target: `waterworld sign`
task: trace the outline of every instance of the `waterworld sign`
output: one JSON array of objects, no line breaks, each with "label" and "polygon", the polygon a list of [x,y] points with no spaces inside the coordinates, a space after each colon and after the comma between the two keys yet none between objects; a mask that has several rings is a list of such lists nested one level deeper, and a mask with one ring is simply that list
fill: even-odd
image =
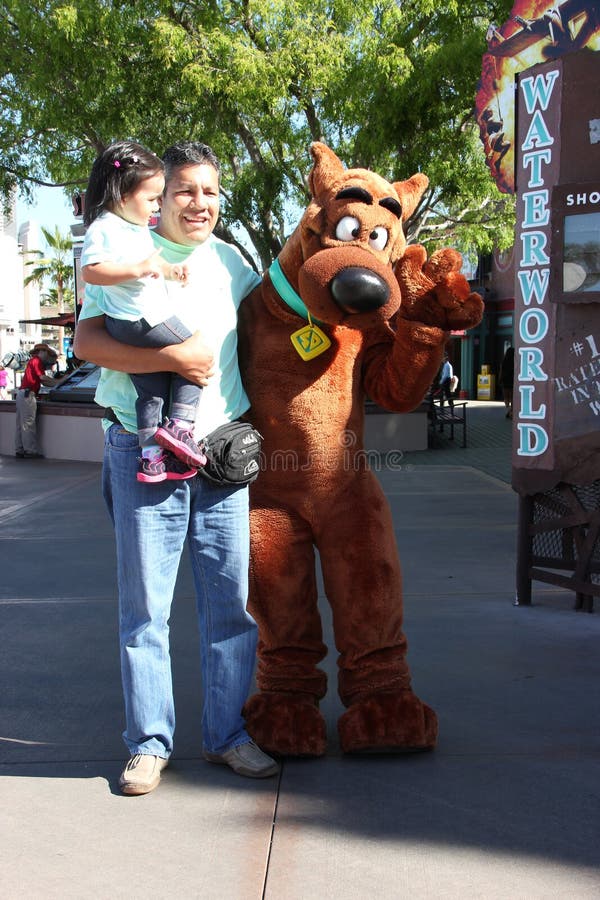
[{"label": "waterworld sign", "polygon": [[550,302],[549,290],[551,267],[551,190],[557,179],[560,147],[558,142],[560,105],[557,95],[560,91],[560,68],[546,65],[534,67],[518,78],[518,101],[519,118],[517,189],[517,246],[519,250],[516,290],[515,318],[517,345],[516,382],[517,392],[516,453],[524,465],[528,459],[535,459],[537,467],[552,468],[552,384],[550,376],[554,370],[554,324],[555,308]]}]

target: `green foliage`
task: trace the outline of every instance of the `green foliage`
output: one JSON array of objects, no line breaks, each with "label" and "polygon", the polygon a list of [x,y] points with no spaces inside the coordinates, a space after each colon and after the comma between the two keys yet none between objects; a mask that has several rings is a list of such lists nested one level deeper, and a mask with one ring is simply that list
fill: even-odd
[{"label": "green foliage", "polygon": [[[43,293],[40,298],[40,306],[55,307],[60,310],[61,299],[60,300],[57,288],[50,288]],[[65,308],[72,310],[74,307],[74,291],[70,288],[63,288],[62,300],[63,312]]]},{"label": "green foliage", "polygon": [[73,294],[71,287],[74,279],[72,257],[73,240],[71,236],[61,234],[58,228],[51,232],[47,229],[42,227],[42,231],[49,251],[46,255],[40,250],[27,251],[37,255],[38,259],[26,261],[25,265],[33,268],[24,280],[24,286],[32,283],[43,285],[49,282],[51,286],[44,296],[56,294],[56,304],[62,313],[65,303],[73,300]]},{"label": "green foliage", "polygon": [[223,162],[223,228],[242,225],[251,237],[262,266],[267,266],[293,227],[296,211],[306,203],[305,178],[311,165],[308,150],[311,140],[324,139],[348,165],[365,165],[398,180],[420,169],[429,175],[432,187],[411,225],[411,235],[432,244],[452,242],[482,248],[505,242],[511,228],[512,200],[498,193],[487,171],[470,115],[479,77],[488,23],[505,21],[511,2],[434,2],[430,0],[353,0],[170,0],[16,0],[0,3],[0,92],[0,192],[6,197],[17,182],[23,188],[49,180],[72,189],[84,187],[96,152],[112,140],[132,137],[159,152],[176,139],[199,139],[211,144]]}]

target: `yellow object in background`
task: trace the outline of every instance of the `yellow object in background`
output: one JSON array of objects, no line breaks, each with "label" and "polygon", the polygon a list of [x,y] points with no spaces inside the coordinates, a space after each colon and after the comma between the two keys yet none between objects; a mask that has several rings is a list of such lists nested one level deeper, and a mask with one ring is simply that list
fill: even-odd
[{"label": "yellow object in background", "polygon": [[[495,400],[495,375],[483,374],[477,377],[477,400]],[[482,373],[484,368],[488,369],[490,368],[486,366],[482,368]]]}]

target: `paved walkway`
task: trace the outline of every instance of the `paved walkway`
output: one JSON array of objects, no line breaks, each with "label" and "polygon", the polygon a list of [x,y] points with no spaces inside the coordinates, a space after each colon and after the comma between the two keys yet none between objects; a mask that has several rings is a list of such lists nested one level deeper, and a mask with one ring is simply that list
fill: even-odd
[{"label": "paved walkway", "polygon": [[511,483],[512,420],[506,418],[504,404],[491,401],[469,401],[467,408],[467,447],[462,447],[462,428],[456,426],[454,440],[450,439],[448,425],[441,434],[438,429],[433,435],[430,431],[430,450],[406,453],[406,461],[413,465],[430,465],[471,466],[509,484]]},{"label": "paved walkway", "polygon": [[[442,727],[436,752],[409,757],[347,758],[340,753],[335,726],[341,710],[335,691],[335,651],[325,660],[331,686],[323,707],[330,735],[329,753],[323,759],[285,761],[280,779],[253,783],[200,759],[198,688],[200,678],[189,566],[182,563],[172,618],[173,667],[178,717],[176,752],[159,789],[148,797],[122,798],[116,784],[124,759],[117,647],[112,533],[100,498],[99,465],[0,457],[0,685],[0,898],[103,900],[159,895],[170,900],[302,900],[384,898],[575,900],[600,897],[600,806],[597,787],[600,758],[600,616],[574,612],[572,594],[537,584],[532,608],[514,608],[516,498],[510,486],[510,427],[499,404],[472,404],[468,449],[445,442],[435,449],[406,455],[401,468],[379,472],[391,505],[405,574],[406,624],[415,689],[437,709]],[[328,605],[321,596],[326,642],[334,648]]]}]

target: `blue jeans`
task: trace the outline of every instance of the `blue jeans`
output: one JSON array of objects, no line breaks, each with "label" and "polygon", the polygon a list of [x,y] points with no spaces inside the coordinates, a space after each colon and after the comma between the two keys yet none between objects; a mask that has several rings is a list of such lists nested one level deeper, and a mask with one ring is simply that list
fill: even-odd
[{"label": "blue jeans", "polygon": [[169,616],[180,559],[186,537],[191,557],[199,623],[203,693],[202,729],[204,750],[217,753],[250,741],[240,712],[249,692],[254,667],[257,633],[256,623],[246,610],[249,556],[248,488],[217,487],[199,476],[189,480],[142,484],[136,481],[138,438],[115,423],[106,433],[102,491],[115,527],[118,575],[121,664],[126,720],[124,739],[131,754],[144,753],[168,758],[172,751],[175,720],[169,648]]},{"label": "blue jeans", "polygon": [[[138,395],[136,403],[136,412],[139,442],[142,446],[153,442],[153,436],[163,420],[163,410],[168,410],[170,418],[184,421],[193,426],[202,388],[175,373],[167,372],[157,372],[144,374],[134,374],[130,377]],[[116,340],[129,345],[140,347],[160,348],[180,343],[190,337],[191,333],[176,316],[154,326],[150,326],[144,319],[134,321],[122,320],[107,316],[105,320],[106,329]]]}]

